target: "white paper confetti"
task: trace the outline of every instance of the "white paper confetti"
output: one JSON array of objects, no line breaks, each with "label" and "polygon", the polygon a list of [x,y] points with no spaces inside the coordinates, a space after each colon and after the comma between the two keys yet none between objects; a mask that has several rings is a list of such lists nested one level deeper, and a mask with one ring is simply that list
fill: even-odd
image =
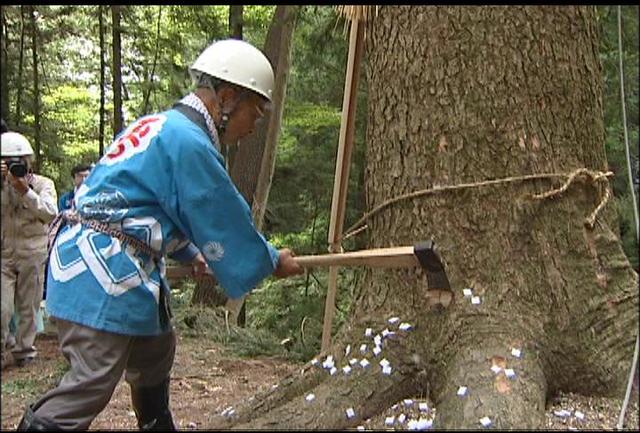
[{"label": "white paper confetti", "polygon": [[397,418],[398,423],[400,423],[400,424],[404,423],[406,419],[406,415],[403,413],[401,413]]},{"label": "white paper confetti", "polygon": [[365,358],[364,358],[359,362],[362,367],[365,368],[371,363]]},{"label": "white paper confetti", "polygon": [[583,420],[585,418],[585,414],[578,410],[576,410],[574,414],[575,417],[581,420]]},{"label": "white paper confetti", "polygon": [[351,360],[350,358],[349,364],[352,365],[356,365],[354,364],[358,363],[358,359],[356,358],[352,358]]},{"label": "white paper confetti", "polygon": [[395,416],[389,416],[385,418],[385,425],[392,426],[395,420]]},{"label": "white paper confetti", "polygon": [[465,386],[460,386],[458,389],[457,394],[458,396],[462,396],[466,395],[467,391],[467,387]]},{"label": "white paper confetti", "polygon": [[521,355],[521,350],[516,348],[512,348],[511,353],[513,356],[519,358]]},{"label": "white paper confetti", "polygon": [[382,343],[382,338],[378,333],[374,338],[374,344],[377,345],[381,345]]},{"label": "white paper confetti", "polygon": [[359,431],[365,431],[365,427],[361,425],[360,425],[355,428]]},{"label": "white paper confetti", "polygon": [[421,418],[419,418],[418,423],[418,430],[423,430],[430,429],[433,425],[433,419]]},{"label": "white paper confetti", "polygon": [[390,362],[385,358],[384,358],[378,363],[383,367],[390,365]]},{"label": "white paper confetti", "polygon": [[412,399],[404,399],[403,402],[405,406],[412,406],[414,402]]},{"label": "white paper confetti", "polygon": [[334,367],[334,363],[333,356],[329,354],[323,363],[322,366],[327,369],[330,369]]},{"label": "white paper confetti", "polygon": [[399,322],[400,319],[397,317],[393,317],[388,319],[388,323],[393,324]]},{"label": "white paper confetti", "polygon": [[371,336],[373,332],[372,328],[366,328],[365,332],[365,336],[369,337]]},{"label": "white paper confetti", "polygon": [[309,394],[305,397],[306,401],[310,402],[314,400],[315,399],[315,395],[312,393]]},{"label": "white paper confetti", "polygon": [[332,376],[333,375],[337,372],[337,368],[334,366],[333,368],[332,366],[329,372]]},{"label": "white paper confetti", "polygon": [[349,374],[351,372],[352,368],[349,366],[344,366],[342,369],[345,374]]},{"label": "white paper confetti", "polygon": [[345,410],[347,411],[346,412],[347,418],[353,418],[355,416],[355,412],[353,408],[349,408]]},{"label": "white paper confetti", "polygon": [[367,350],[367,346],[366,344],[362,344],[360,347],[360,351],[361,353],[365,353]]},{"label": "white paper confetti", "polygon": [[484,417],[480,419],[480,423],[485,427],[486,427],[490,426],[492,422],[490,418],[486,417]]},{"label": "white paper confetti", "polygon": [[376,356],[380,354],[382,350],[380,346],[378,345],[376,345],[373,350],[374,355]]},{"label": "white paper confetti", "polygon": [[500,373],[502,370],[502,368],[496,365],[492,365],[491,370],[496,374]]},{"label": "white paper confetti", "polygon": [[198,425],[194,422],[189,422],[188,426],[187,427],[191,429],[195,429],[197,426]]},{"label": "white paper confetti", "polygon": [[478,296],[473,296],[471,299],[471,303],[475,305],[479,305],[481,302],[480,297]]},{"label": "white paper confetti", "polygon": [[394,331],[391,331],[387,329],[385,329],[384,331],[383,329],[382,335],[384,338],[391,337],[396,334]]},{"label": "white paper confetti", "polygon": [[315,365],[319,363],[318,359],[314,358],[309,362],[313,365]]},{"label": "white paper confetti", "polygon": [[349,345],[347,345],[345,349],[345,357],[348,356],[351,350],[351,346]]},{"label": "white paper confetti", "polygon": [[564,409],[560,410],[554,410],[553,414],[559,417],[567,417],[571,415],[571,411],[570,411]]},{"label": "white paper confetti", "polygon": [[390,366],[384,366],[382,369],[382,373],[386,375],[390,375],[392,371],[392,367]]},{"label": "white paper confetti", "polygon": [[464,288],[466,289],[463,289],[463,294],[465,297],[469,297],[473,295],[473,293],[472,289],[468,288]]},{"label": "white paper confetti", "polygon": [[504,369],[504,372],[506,376],[510,378],[514,378],[516,375],[514,370],[510,368],[506,368],[508,369]]},{"label": "white paper confetti", "polygon": [[408,323],[404,322],[399,325],[399,329],[405,331],[412,329],[412,325]]},{"label": "white paper confetti", "polygon": [[408,421],[407,426],[409,430],[426,430],[431,428],[433,423],[433,419],[422,418],[422,417],[417,420],[412,419]]},{"label": "white paper confetti", "polygon": [[222,417],[223,416],[229,415],[229,413],[234,411],[232,406],[230,406],[226,408],[221,412]]},{"label": "white paper confetti", "polygon": [[425,402],[420,402],[419,405],[419,410],[423,412],[428,411],[429,409],[428,404]]}]

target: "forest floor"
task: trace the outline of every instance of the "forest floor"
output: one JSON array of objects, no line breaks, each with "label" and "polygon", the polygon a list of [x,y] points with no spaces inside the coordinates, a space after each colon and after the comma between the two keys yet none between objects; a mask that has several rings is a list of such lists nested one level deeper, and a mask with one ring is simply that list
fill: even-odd
[{"label": "forest floor", "polygon": [[[301,368],[301,364],[273,357],[240,358],[231,354],[220,344],[206,339],[181,336],[178,331],[177,353],[171,380],[171,406],[176,426],[181,429],[207,429],[207,421],[212,414],[220,413],[259,392],[269,389],[283,378]],[[22,416],[26,405],[55,385],[66,369],[66,362],[59,352],[55,336],[40,335],[36,343],[40,353],[39,358],[27,367],[19,368],[12,366],[2,371],[1,430],[14,430]],[[547,408],[547,429],[568,430],[615,430],[623,399],[593,398],[576,395],[559,395]],[[437,415],[431,409],[424,411],[425,403],[430,407],[429,402],[417,399],[399,402],[378,416],[362,423],[360,430],[403,430],[415,428],[417,419],[429,420],[433,427],[437,427]],[[110,403],[92,424],[91,430],[124,430],[137,429],[135,417],[130,405],[129,386],[122,380],[117,387]],[[625,429],[634,430],[639,428],[637,387],[627,411]]]}]

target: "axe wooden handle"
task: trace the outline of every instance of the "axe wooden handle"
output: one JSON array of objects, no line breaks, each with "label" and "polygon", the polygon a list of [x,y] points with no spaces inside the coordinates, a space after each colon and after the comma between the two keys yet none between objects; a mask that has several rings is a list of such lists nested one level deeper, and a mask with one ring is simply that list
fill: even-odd
[{"label": "axe wooden handle", "polygon": [[415,255],[413,246],[397,247],[364,250],[352,252],[317,255],[297,256],[293,258],[299,265],[306,268],[313,267],[342,266],[362,266],[392,268],[406,268],[420,266],[419,262]]},{"label": "axe wooden handle", "polygon": [[[192,266],[188,264],[180,264],[178,265],[166,266],[166,275],[167,279],[172,280],[178,280],[183,279],[189,277],[193,277],[193,273]],[[208,267],[204,275],[214,275]]]}]

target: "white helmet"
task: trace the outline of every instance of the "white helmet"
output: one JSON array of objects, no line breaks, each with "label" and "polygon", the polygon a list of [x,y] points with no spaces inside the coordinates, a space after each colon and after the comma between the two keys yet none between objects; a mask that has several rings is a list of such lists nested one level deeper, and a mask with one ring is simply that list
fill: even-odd
[{"label": "white helmet", "polygon": [[14,132],[6,132],[1,134],[0,138],[1,144],[1,151],[0,153],[2,157],[13,156],[27,156],[35,154],[27,138],[21,134]]},{"label": "white helmet", "polygon": [[247,42],[235,39],[230,39],[215,42],[203,51],[191,67],[190,71],[193,78],[197,80],[201,73],[232,83],[259,93],[271,101],[274,84],[274,74],[270,62],[262,52]]}]

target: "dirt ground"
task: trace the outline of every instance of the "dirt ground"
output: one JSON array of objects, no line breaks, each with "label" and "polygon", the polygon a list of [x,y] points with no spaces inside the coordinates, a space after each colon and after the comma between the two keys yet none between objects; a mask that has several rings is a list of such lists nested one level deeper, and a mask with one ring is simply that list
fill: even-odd
[{"label": "dirt ground", "polygon": [[[275,385],[284,377],[301,368],[301,365],[275,358],[240,359],[229,354],[219,344],[208,342],[204,339],[182,338],[178,333],[178,345],[171,383],[171,406],[177,428],[190,430],[207,429],[206,421],[211,413],[220,413],[259,392]],[[27,403],[34,401],[41,393],[53,387],[65,369],[65,361],[59,353],[55,336],[40,336],[36,344],[40,352],[39,358],[32,364],[24,368],[10,367],[2,372],[1,430],[15,430]],[[560,395],[547,408],[547,429],[568,430],[614,430],[620,413],[621,399],[588,398],[576,395]],[[414,399],[401,401],[391,407],[383,414],[362,423],[358,430],[394,430],[425,429],[437,427],[437,417],[427,400]],[[116,389],[112,400],[91,426],[91,430],[110,430],[137,429],[135,417],[130,405],[129,387],[122,380]],[[625,429],[638,430],[638,399],[636,390],[627,411]]]}]

